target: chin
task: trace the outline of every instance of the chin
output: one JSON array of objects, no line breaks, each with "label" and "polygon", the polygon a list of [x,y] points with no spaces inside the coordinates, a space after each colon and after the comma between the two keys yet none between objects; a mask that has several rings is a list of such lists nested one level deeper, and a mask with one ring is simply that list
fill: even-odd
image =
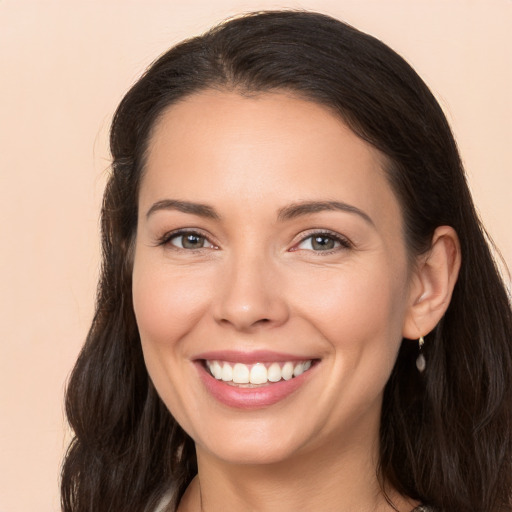
[{"label": "chin", "polygon": [[290,446],[284,446],[277,437],[272,442],[262,447],[259,443],[247,442],[236,442],[232,441],[223,446],[221,450],[219,445],[211,447],[207,446],[203,448],[196,443],[196,449],[200,450],[204,449],[212,456],[228,464],[241,465],[267,465],[278,464],[286,461],[292,457],[298,450]]}]

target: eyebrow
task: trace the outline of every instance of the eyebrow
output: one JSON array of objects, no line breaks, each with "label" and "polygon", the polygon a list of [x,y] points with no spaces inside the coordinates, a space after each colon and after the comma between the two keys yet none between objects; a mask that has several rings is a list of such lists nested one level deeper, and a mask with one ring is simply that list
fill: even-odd
[{"label": "eyebrow", "polygon": [[279,221],[289,220],[303,215],[307,215],[324,211],[341,211],[357,215],[359,216],[368,223],[374,226],[374,222],[368,214],[356,207],[343,202],[335,201],[305,201],[307,202],[294,203],[279,210],[278,217]]},{"label": "eyebrow", "polygon": [[[278,221],[284,221],[293,219],[302,216],[325,211],[340,211],[358,215],[368,223],[374,226],[374,222],[368,214],[356,207],[340,201],[304,201],[306,202],[294,203],[280,209],[278,213]],[[157,211],[164,210],[176,210],[185,213],[192,214],[215,220],[220,220],[221,218],[214,208],[206,204],[170,199],[166,199],[157,202],[152,205],[146,214],[146,218],[148,218]]]},{"label": "eyebrow", "polygon": [[203,204],[171,199],[166,199],[154,203],[146,213],[146,218],[148,218],[157,211],[164,210],[174,210],[216,220],[220,220],[220,217],[213,207]]}]

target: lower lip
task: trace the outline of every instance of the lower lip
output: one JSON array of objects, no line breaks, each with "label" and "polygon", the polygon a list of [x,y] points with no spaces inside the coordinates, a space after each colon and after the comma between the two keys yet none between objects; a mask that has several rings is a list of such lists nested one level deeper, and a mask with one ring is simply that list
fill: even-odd
[{"label": "lower lip", "polygon": [[216,399],[223,404],[233,408],[244,409],[258,409],[270,406],[283,400],[293,393],[308,380],[309,375],[313,368],[300,375],[289,380],[282,380],[278,382],[252,388],[239,387],[228,384],[224,381],[215,379],[205,368],[201,362],[197,364],[200,377],[208,392]]}]

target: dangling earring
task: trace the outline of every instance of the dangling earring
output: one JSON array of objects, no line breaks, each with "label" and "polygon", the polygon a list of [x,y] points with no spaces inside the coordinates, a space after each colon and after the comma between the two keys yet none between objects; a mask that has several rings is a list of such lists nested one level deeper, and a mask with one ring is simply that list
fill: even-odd
[{"label": "dangling earring", "polygon": [[422,352],[422,348],[424,344],[424,338],[425,337],[421,336],[418,341],[419,349],[419,354],[416,360],[416,366],[418,370],[422,373],[425,370],[426,366],[426,361],[424,356]]}]

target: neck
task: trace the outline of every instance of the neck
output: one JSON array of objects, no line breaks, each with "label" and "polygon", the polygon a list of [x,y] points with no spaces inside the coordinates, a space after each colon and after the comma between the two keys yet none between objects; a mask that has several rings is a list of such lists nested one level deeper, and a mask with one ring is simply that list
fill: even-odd
[{"label": "neck", "polygon": [[[179,512],[212,512],[220,510],[257,510],[261,512],[294,512],[298,510],[315,510],[343,512],[389,512],[396,510],[407,512],[414,508],[414,503],[388,490],[389,499],[384,495],[377,473],[378,447],[370,447],[366,444],[351,443],[348,448],[338,449],[331,444],[323,450],[319,448],[297,455],[291,459],[272,464],[235,464],[220,460],[198,447],[197,451],[199,471],[180,504]],[[390,498],[394,505],[389,505]]]}]

